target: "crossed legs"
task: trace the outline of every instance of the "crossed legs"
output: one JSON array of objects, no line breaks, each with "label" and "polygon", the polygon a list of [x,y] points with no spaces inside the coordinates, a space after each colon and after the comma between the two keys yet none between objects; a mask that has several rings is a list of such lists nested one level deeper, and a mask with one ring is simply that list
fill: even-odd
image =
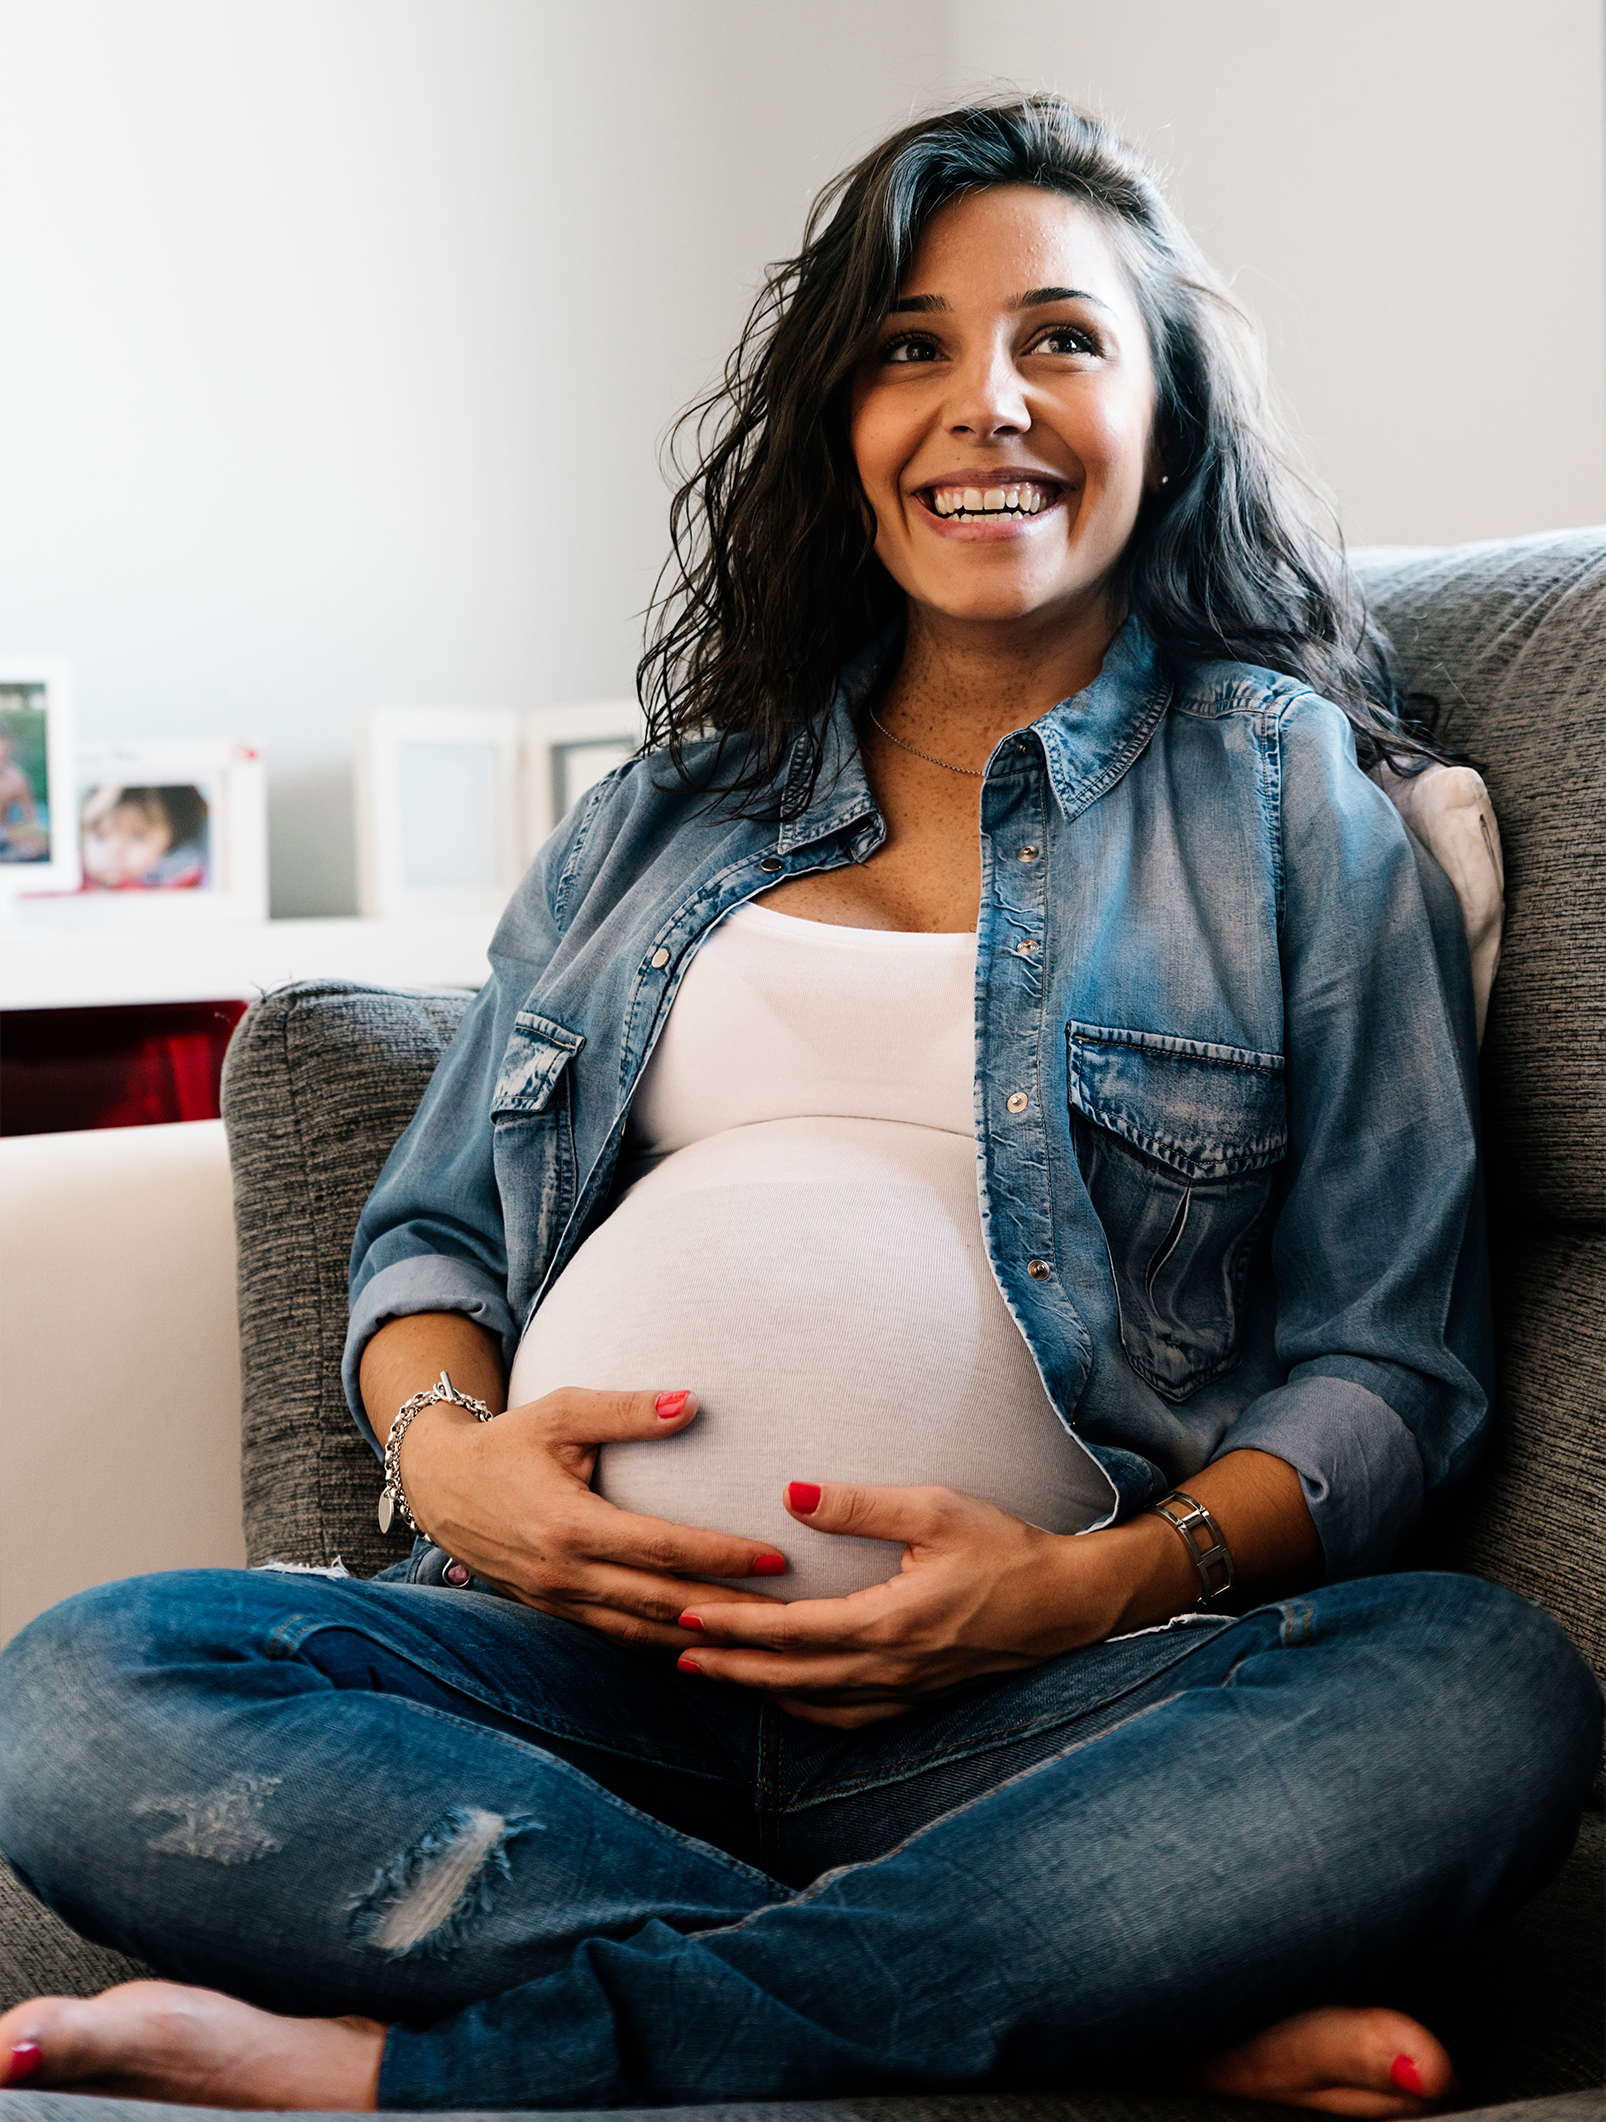
[{"label": "crossed legs", "polygon": [[[1367,1579],[1265,1609],[1205,1638],[1119,1703],[1058,1733],[1041,1759],[938,1815],[880,1855],[789,1890],[763,1871],[632,1806],[551,1748],[404,1695],[336,1689],[302,1654],[313,1628],[257,1576],[206,1573],[89,1593],[32,1626],[5,1655],[10,1715],[0,1840],[24,1878],[80,1927],[236,1997],[141,1983],[85,2003],[44,1999],[0,2020],[0,2050],[35,2044],[35,2083],[113,2086],[220,2104],[419,2107],[670,2105],[914,2089],[1059,2085],[1131,2069],[1196,2070],[1213,2086],[1361,2114],[1408,2113],[1450,2088],[1450,2062],[1423,2029],[1381,2006],[1415,1958],[1534,1889],[1565,1856],[1599,1737],[1600,1694],[1561,1632],[1524,1602],[1472,1578]],[[377,1608],[404,1632],[412,1590],[357,1587],[345,1610]],[[340,2015],[284,2020],[237,1998]],[[212,1603],[203,1654],[194,1615],[202,1582]]]}]

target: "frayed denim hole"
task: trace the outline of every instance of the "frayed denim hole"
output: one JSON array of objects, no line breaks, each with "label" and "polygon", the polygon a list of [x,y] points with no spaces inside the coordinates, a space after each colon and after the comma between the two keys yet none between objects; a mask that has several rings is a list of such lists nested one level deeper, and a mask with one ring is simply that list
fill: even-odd
[{"label": "frayed denim hole", "polygon": [[494,1904],[496,1880],[510,1877],[506,1846],[525,1833],[544,1831],[544,1823],[525,1817],[509,1820],[485,1809],[453,1806],[414,1845],[377,1870],[368,1891],[351,1904],[350,1938],[357,1947],[383,1953],[388,1959],[447,1958],[465,1940],[476,1920],[489,1914]]},{"label": "frayed denim hole", "polygon": [[238,1774],[206,1792],[143,1796],[130,1808],[135,1818],[163,1815],[175,1817],[176,1824],[146,1844],[157,1854],[185,1856],[229,1865],[245,1864],[279,1853],[284,1846],[262,1823],[264,1801],[283,1784],[283,1778]]}]

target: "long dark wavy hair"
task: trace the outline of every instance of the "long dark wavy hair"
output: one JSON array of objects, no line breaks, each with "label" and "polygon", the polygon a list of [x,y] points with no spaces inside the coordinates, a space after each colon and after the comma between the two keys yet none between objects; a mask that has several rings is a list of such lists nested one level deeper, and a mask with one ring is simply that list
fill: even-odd
[{"label": "long dark wavy hair", "polygon": [[768,811],[800,730],[814,733],[813,772],[788,780],[785,808],[806,807],[819,774],[823,725],[840,669],[901,615],[905,597],[874,554],[874,532],[849,445],[849,398],[855,369],[873,345],[931,215],[952,200],[990,186],[1029,183],[1091,207],[1111,226],[1147,330],[1157,388],[1156,443],[1170,480],[1143,502],[1116,587],[1173,669],[1219,657],[1263,666],[1305,682],[1348,714],[1362,766],[1442,756],[1428,738],[1402,725],[1385,645],[1341,556],[1312,526],[1312,486],[1299,474],[1268,391],[1259,333],[1171,210],[1149,165],[1104,122],[1046,94],[966,106],[904,127],[823,190],[810,209],[800,255],[771,268],[718,388],[691,406],[674,429],[674,462],[697,458],[670,506],[671,554],[657,585],[637,681],[652,748],[665,747],[678,769],[684,744],[704,734],[721,740],[697,778],[749,810]]}]

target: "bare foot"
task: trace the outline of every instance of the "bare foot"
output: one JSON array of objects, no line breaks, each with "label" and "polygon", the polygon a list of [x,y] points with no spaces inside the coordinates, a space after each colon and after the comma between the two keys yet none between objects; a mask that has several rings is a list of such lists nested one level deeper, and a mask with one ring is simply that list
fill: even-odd
[{"label": "bare foot", "polygon": [[0,2017],[0,2083],[9,2088],[55,2088],[198,2105],[246,2109],[375,2109],[385,2026],[362,2018],[311,2019],[275,2016],[213,1991],[156,1981],[137,1981],[113,1988],[92,1999],[48,1997],[31,2000]]},{"label": "bare foot", "polygon": [[1459,2090],[1450,2058],[1441,2044],[1417,2021],[1387,2008],[1324,2007],[1285,2019],[1248,2040],[1207,2060],[1189,2073],[1189,2082],[1202,2089],[1362,2118],[1411,2117],[1432,2113]]}]

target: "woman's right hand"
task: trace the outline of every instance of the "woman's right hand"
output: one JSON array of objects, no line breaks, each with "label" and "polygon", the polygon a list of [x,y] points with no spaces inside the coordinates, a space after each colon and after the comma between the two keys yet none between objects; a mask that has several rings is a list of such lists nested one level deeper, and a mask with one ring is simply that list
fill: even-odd
[{"label": "woman's right hand", "polygon": [[[432,1541],[484,1579],[523,1603],[628,1642],[684,1649],[678,1618],[688,1605],[687,1577],[775,1576],[786,1564],[769,1544],[622,1511],[590,1490],[599,1447],[608,1442],[674,1438],[696,1418],[697,1402],[693,1393],[618,1393],[566,1387],[484,1422],[446,1401],[424,1408],[407,1429],[400,1455],[403,1486],[414,1517]],[[758,1598],[760,1594],[720,1588],[721,1603]]]}]

